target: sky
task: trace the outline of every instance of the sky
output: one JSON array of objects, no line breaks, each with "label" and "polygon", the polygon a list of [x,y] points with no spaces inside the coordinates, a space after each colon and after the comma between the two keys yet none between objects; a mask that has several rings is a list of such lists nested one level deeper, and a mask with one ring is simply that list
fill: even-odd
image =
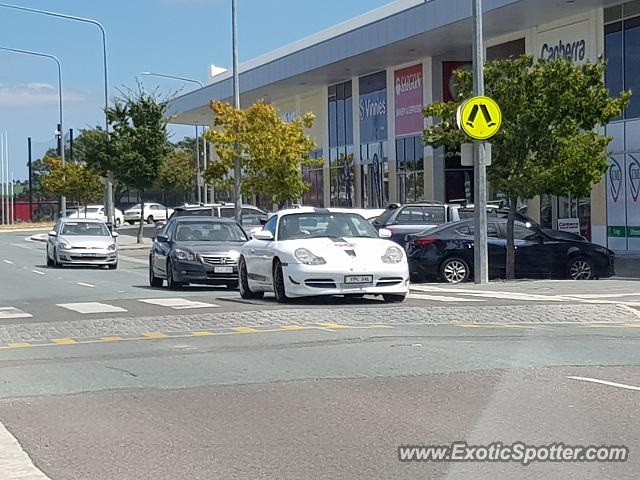
[{"label": "sky", "polygon": [[[0,0],[0,2],[95,19],[104,25],[107,35],[110,98],[118,95],[117,88],[134,86],[139,72],[148,71],[191,78],[207,83],[209,66],[213,64],[227,68],[231,66],[231,0],[28,0]],[[99,29],[94,26],[0,7],[0,46],[34,51],[57,56],[62,65],[65,132],[71,127],[76,131],[104,124],[102,52]],[[58,121],[57,68],[54,60],[0,51],[0,132],[7,132],[11,167],[16,179],[27,179],[27,137],[33,137],[34,159],[55,143],[54,135]],[[390,2],[390,0],[237,0],[239,62],[243,62]],[[193,84],[144,76],[140,78],[146,88],[159,87],[164,94],[183,93],[194,88]],[[171,128],[172,141],[193,133],[193,128],[177,126]]]}]

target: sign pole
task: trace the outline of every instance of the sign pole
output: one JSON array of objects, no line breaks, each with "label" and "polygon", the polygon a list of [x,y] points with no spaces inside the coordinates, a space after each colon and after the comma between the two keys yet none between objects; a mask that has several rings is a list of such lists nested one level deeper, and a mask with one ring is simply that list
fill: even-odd
[{"label": "sign pole", "polygon": [[[474,235],[474,279],[476,284],[488,284],[487,222],[487,207],[485,142],[476,142],[474,149],[474,218],[475,222]],[[473,64],[473,84],[474,96],[484,96],[484,77],[483,73],[484,59],[482,6],[482,0],[472,0],[473,4],[473,49],[474,53]]]}]

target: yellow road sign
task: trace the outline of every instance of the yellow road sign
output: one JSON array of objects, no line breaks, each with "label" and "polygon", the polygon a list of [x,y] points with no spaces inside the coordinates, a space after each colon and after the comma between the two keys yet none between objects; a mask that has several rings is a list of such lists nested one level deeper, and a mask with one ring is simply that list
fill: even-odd
[{"label": "yellow road sign", "polygon": [[502,121],[502,114],[499,106],[493,99],[483,96],[477,96],[466,101],[458,108],[457,117],[458,127],[464,131],[468,136],[476,140],[485,140],[491,138],[499,131]]}]

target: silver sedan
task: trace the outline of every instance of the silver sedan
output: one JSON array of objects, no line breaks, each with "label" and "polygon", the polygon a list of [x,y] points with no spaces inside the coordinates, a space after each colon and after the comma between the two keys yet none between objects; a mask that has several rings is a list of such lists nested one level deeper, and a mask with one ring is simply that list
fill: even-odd
[{"label": "silver sedan", "polygon": [[110,269],[116,269],[118,264],[118,255],[116,241],[117,233],[111,233],[103,221],[95,219],[84,219],[80,220],[67,218],[59,220],[52,231],[48,233],[47,250],[47,266],[54,267],[65,265],[106,265]]}]

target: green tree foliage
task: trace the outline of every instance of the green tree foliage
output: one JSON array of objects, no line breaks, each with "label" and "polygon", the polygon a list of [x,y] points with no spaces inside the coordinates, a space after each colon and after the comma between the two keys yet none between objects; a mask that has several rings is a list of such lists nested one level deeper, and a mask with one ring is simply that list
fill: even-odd
[{"label": "green tree foliage", "polygon": [[[489,180],[497,190],[509,197],[510,211],[508,219],[507,258],[507,278],[514,278],[514,254],[513,227],[518,199],[528,199],[541,194],[584,196],[588,194],[593,184],[599,182],[607,169],[607,146],[611,139],[599,133],[597,129],[622,113],[630,98],[630,92],[619,92],[619,97],[611,97],[603,80],[606,66],[605,62],[589,63],[579,66],[561,59],[554,61],[534,60],[527,55],[517,59],[488,62],[484,69],[486,95],[497,101],[503,112],[503,124],[498,134],[490,140],[492,144],[492,164],[488,169]],[[456,71],[459,95],[455,101],[433,103],[424,108],[424,116],[434,118],[434,124],[424,131],[424,142],[434,147],[447,147],[450,152],[459,151],[460,144],[470,140],[456,127],[456,112],[459,105],[472,95],[472,71]]]},{"label": "green tree foliage", "polygon": [[65,196],[71,201],[82,205],[99,200],[102,196],[103,185],[99,175],[90,168],[82,164],[76,163],[67,163],[63,166],[59,157],[49,156],[43,159],[44,164],[48,166],[49,173],[45,174],[41,179],[42,187],[45,191],[57,196]]},{"label": "green tree foliage", "polygon": [[173,191],[181,193],[185,195],[195,185],[196,179],[196,172],[195,159],[192,153],[184,149],[175,149],[168,153],[164,158],[160,166],[155,186],[163,192]]},{"label": "green tree foliage", "polygon": [[205,173],[205,178],[220,188],[230,188],[234,181],[230,175],[234,167],[234,158],[240,158],[243,172],[241,186],[244,195],[266,195],[280,206],[299,198],[309,189],[309,184],[302,180],[302,167],[321,165],[323,160],[309,159],[309,154],[315,147],[315,143],[305,132],[305,128],[311,128],[314,118],[313,114],[309,113],[290,122],[286,122],[278,116],[277,111],[273,106],[264,102],[257,102],[246,110],[236,110],[226,102],[214,101],[210,104],[214,115],[214,128],[206,132],[206,137],[215,147],[218,159],[211,162]]},{"label": "green tree foliage", "polygon": [[[128,90],[115,100],[113,106],[107,109],[107,118],[112,129],[109,134],[108,147],[104,155],[104,160],[116,179],[124,185],[137,190],[140,194],[140,201],[144,204],[144,192],[153,186],[158,176],[159,169],[164,157],[170,150],[167,131],[167,120],[165,116],[167,99],[161,99],[156,91],[147,92],[138,84],[138,91]],[[141,209],[140,227],[138,231],[138,243],[142,242],[144,219],[144,209]]]}]

